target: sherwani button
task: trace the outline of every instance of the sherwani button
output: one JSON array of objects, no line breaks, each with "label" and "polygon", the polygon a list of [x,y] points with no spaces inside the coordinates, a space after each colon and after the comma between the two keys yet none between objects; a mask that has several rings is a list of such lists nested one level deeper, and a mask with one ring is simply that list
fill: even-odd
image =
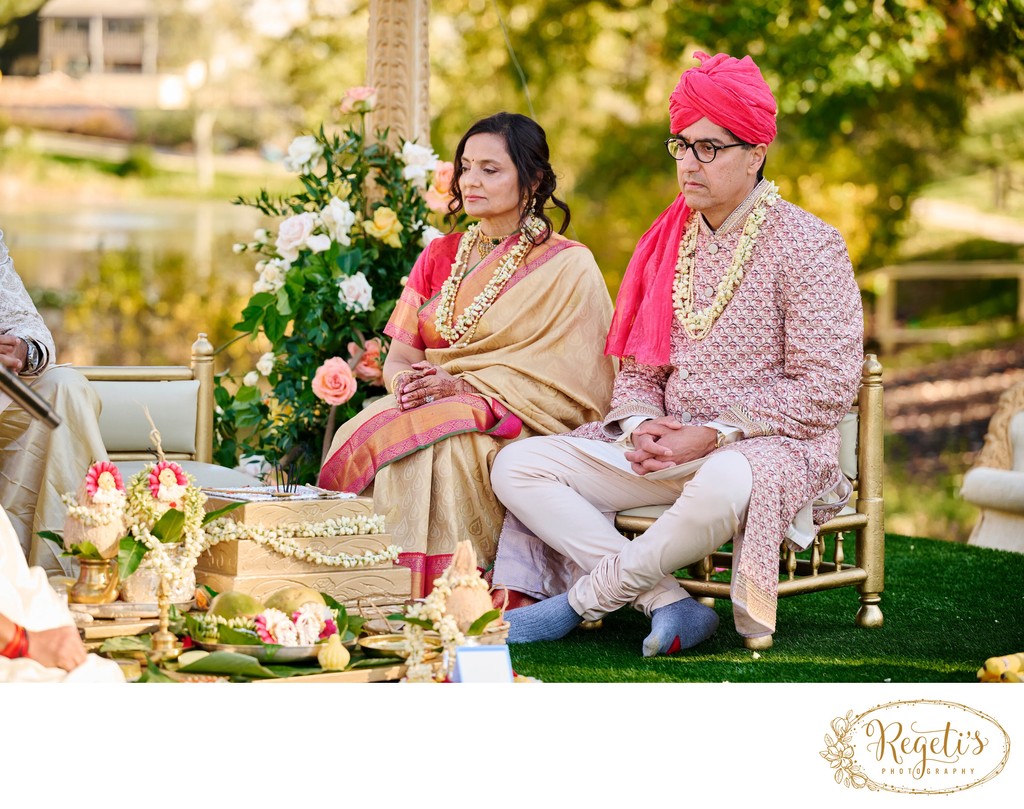
[{"label": "sherwani button", "polygon": [[689,374],[689,370],[681,367],[678,371],[678,375],[679,379],[684,380],[688,378]]},{"label": "sherwani button", "polygon": [[719,247],[717,243],[713,242],[708,246],[708,252],[713,255],[717,254]]},{"label": "sherwani button", "polygon": [[688,412],[683,412],[680,417],[682,422],[689,423],[692,419],[692,415]]},{"label": "sherwani button", "polygon": [[714,296],[715,292],[714,288],[710,286],[706,286],[704,290],[704,294],[707,298],[711,298]]}]

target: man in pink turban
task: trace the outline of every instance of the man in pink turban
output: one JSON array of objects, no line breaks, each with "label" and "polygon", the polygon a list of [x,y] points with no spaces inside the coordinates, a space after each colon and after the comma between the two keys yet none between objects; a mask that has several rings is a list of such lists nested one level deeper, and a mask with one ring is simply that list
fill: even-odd
[{"label": "man in pink turban", "polygon": [[[768,646],[775,629],[779,549],[784,541],[802,550],[814,539],[816,526],[837,512],[852,492],[838,465],[838,423],[854,401],[864,354],[861,300],[843,238],[834,228],[781,198],[775,185],[763,177],[766,154],[776,135],[776,103],[751,57],[695,54],[701,64],[684,72],[669,101],[671,135],[664,144],[674,161],[681,193],[640,239],[621,286],[605,351],[621,358],[610,411],[602,421],[582,426],[569,435],[527,439],[501,450],[492,469],[492,487],[509,511],[495,566],[493,582],[540,602],[509,611],[509,643],[560,638],[584,621],[593,621],[628,604],[650,616],[652,627],[642,646],[644,656],[671,653],[707,640],[719,626],[716,611],[691,599],[672,575],[732,540],[737,564],[731,584],[734,624],[749,646]],[[615,530],[610,515],[635,506],[668,507],[644,534],[630,543]]]}]

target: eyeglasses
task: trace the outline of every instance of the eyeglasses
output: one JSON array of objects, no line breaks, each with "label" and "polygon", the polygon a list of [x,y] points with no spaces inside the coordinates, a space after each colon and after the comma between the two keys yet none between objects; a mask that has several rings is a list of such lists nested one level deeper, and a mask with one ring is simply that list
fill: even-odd
[{"label": "eyeglasses", "polygon": [[670,156],[678,161],[685,158],[687,150],[691,150],[698,161],[705,164],[713,162],[720,150],[737,147],[748,147],[752,144],[740,142],[724,145],[718,145],[708,140],[698,140],[692,143],[681,137],[674,136],[664,142]]}]

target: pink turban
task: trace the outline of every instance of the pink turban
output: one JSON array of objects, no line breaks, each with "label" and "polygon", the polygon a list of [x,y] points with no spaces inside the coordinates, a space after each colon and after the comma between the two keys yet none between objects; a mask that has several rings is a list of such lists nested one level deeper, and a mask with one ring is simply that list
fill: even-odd
[{"label": "pink turban", "polygon": [[[669,363],[671,321],[673,317],[672,288],[679,245],[689,210],[682,193],[658,218],[640,240],[628,266],[618,293],[615,310],[605,349],[606,353],[621,357],[632,356],[641,364],[662,365]],[[739,59],[721,53],[711,58],[699,51],[694,56],[703,63],[684,72],[669,99],[671,131],[677,133],[704,117],[728,130],[747,143],[771,143],[776,135],[776,105],[773,95],[750,56]]]},{"label": "pink turban", "polygon": [[700,51],[694,56],[703,63],[684,72],[669,99],[671,133],[679,133],[704,116],[715,124],[729,130],[742,140],[749,143],[771,143],[776,135],[776,104],[772,93],[757,66],[749,56],[739,59],[721,53],[711,57]]}]

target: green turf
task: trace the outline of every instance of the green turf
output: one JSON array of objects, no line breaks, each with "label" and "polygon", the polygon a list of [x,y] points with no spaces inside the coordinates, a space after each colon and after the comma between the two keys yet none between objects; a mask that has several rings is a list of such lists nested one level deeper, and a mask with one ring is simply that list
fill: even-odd
[{"label": "green turf", "polygon": [[881,629],[860,629],[853,624],[859,601],[853,587],[780,599],[774,646],[758,655],[746,650],[732,623],[731,602],[719,601],[715,606],[722,620],[716,636],[696,648],[670,657],[643,659],[640,646],[649,629],[649,619],[628,608],[606,617],[602,629],[576,630],[561,641],[510,646],[515,672],[550,682],[973,682],[985,658],[1024,650],[1024,555],[943,541],[888,535],[886,543],[886,573],[881,605],[885,620]]}]

